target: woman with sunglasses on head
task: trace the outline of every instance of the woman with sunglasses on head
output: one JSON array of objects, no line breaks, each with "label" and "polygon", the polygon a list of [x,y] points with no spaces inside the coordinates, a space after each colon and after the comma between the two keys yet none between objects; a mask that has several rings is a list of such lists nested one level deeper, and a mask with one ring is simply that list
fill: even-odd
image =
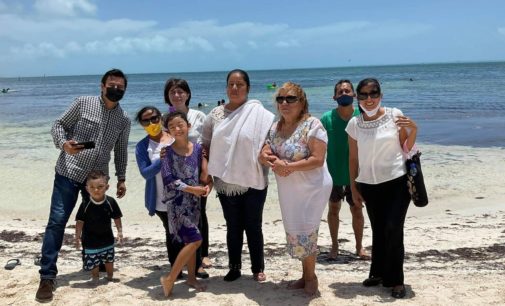
[{"label": "woman with sunglasses on head", "polygon": [[298,84],[287,82],[278,91],[276,95],[277,109],[281,118],[271,127],[267,141],[260,157],[262,163],[271,167],[276,176],[279,200],[284,227],[286,232],[288,253],[302,262],[302,277],[288,285],[289,289],[303,289],[307,294],[314,295],[318,289],[318,281],[315,271],[316,258],[318,250],[317,245],[319,227],[321,218],[332,189],[332,180],[326,165],[327,133],[319,119],[311,116],[308,111],[308,103],[305,92]]},{"label": "woman with sunglasses on head", "polygon": [[382,96],[380,84],[377,79],[370,78],[360,81],[357,87],[357,94],[361,115],[352,118],[349,122],[346,129],[349,143],[349,166],[352,197],[356,206],[365,203],[372,228],[372,257],[369,278],[362,282],[364,286],[375,286],[381,284],[385,287],[392,287],[391,295],[395,298],[403,298],[406,294],[404,283],[403,265],[404,257],[403,231],[405,219],[410,200],[410,195],[408,191],[405,164],[405,156],[414,150],[417,132],[417,127],[414,121],[407,117],[398,109],[385,107],[381,105]]},{"label": "woman with sunglasses on head", "polygon": [[[190,125],[190,128],[188,137],[190,142],[199,143],[199,139],[202,131],[203,125],[206,115],[201,111],[188,108],[191,100],[191,90],[187,81],[183,79],[175,78],[171,78],[166,81],[164,89],[164,102],[169,105],[172,110],[184,113],[185,114]],[[200,197],[201,213],[201,217],[199,225],[203,240],[201,246],[197,252],[197,263],[198,269],[195,275],[200,278],[208,278],[209,274],[203,269],[210,267],[211,263],[208,257],[209,241],[209,228],[206,210],[207,197]],[[184,245],[180,245],[177,249],[177,253]],[[178,254],[174,254],[174,260]]]},{"label": "woman with sunglasses on head", "polygon": [[166,239],[166,245],[170,263],[174,263],[177,253],[172,247],[168,226],[167,205],[162,202],[163,196],[163,183],[161,175],[161,161],[165,152],[163,148],[170,145],[174,142],[174,138],[166,131],[162,130],[161,113],[156,107],[150,106],[146,106],[139,111],[136,116],[136,120],[144,129],[147,134],[147,136],[137,143],[135,152],[137,164],[140,172],[146,181],[145,192],[145,205],[150,216],[157,215],[161,220],[165,229]]},{"label": "woman with sunglasses on head", "polygon": [[268,176],[268,168],[261,166],[258,161],[258,156],[274,118],[273,114],[264,108],[259,100],[249,100],[248,95],[250,88],[250,82],[248,74],[244,70],[236,69],[228,72],[226,90],[229,100],[228,104],[218,106],[209,113],[204,123],[202,134],[202,144],[209,154],[208,172],[214,177],[214,186],[222,207],[227,228],[227,242],[229,262],[229,271],[224,278],[225,281],[233,281],[241,277],[241,259],[244,230],[246,234],[251,260],[251,270],[256,281],[266,281],[266,276],[264,272],[264,245],[262,229],[262,214],[267,192]]}]

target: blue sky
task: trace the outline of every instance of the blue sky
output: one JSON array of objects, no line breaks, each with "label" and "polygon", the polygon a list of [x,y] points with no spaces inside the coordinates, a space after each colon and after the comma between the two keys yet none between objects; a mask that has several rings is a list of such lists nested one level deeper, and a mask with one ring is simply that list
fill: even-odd
[{"label": "blue sky", "polygon": [[112,67],[118,67],[128,73],[214,71],[227,70],[239,67],[245,69],[269,69],[356,66],[443,62],[494,61],[505,61],[505,1],[464,1],[455,0],[393,1],[283,0],[269,1],[223,0],[193,1],[145,0],[141,1],[113,0],[0,0],[0,76],[6,77],[52,75],[100,74]]}]

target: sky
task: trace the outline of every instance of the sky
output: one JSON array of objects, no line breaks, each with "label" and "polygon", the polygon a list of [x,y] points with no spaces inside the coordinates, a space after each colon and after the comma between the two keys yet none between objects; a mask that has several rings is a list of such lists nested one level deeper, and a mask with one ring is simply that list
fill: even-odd
[{"label": "sky", "polygon": [[505,1],[499,0],[464,1],[456,0],[391,1],[289,0],[233,0],[181,1],[159,0],[0,0],[0,77],[101,74],[113,67],[122,69],[126,73],[152,73],[222,71],[238,68],[250,70],[357,66],[453,62],[505,61]]}]

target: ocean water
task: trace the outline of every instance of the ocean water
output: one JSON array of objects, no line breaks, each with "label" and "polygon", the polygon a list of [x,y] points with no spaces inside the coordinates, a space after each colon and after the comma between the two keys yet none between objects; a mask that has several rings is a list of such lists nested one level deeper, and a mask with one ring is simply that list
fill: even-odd
[{"label": "ocean water", "polygon": [[[505,63],[460,63],[360,67],[248,71],[252,82],[249,97],[261,100],[267,108],[275,112],[275,105],[272,98],[275,91],[267,88],[267,84],[275,82],[279,85],[288,80],[301,84],[307,93],[310,112],[317,117],[336,106],[332,98],[334,84],[341,78],[349,79],[356,85],[362,78],[375,77],[380,80],[384,96],[382,105],[400,108],[405,114],[413,118],[419,126],[418,141],[422,143],[484,147],[496,146],[505,147],[505,139]],[[10,88],[9,93],[0,93],[0,152],[3,157],[18,157],[25,152],[32,159],[36,158],[32,150],[53,149],[50,131],[52,123],[72,102],[75,97],[82,95],[99,95],[101,75],[82,76],[0,78],[0,88]],[[192,89],[191,107],[195,109],[198,103],[205,104],[200,110],[207,113],[222,99],[227,99],[225,89],[227,71],[219,72],[140,74],[128,74],[128,88],[121,105],[133,119],[138,110],[145,105],[153,105],[165,112],[167,108],[163,101],[164,82],[171,77],[185,78]],[[130,139],[131,148],[144,136],[143,130],[134,122]]]}]

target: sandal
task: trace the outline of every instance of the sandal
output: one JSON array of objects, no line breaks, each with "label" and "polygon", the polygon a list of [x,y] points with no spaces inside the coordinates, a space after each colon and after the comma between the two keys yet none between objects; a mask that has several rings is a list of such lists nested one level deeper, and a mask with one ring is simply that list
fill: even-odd
[{"label": "sandal", "polygon": [[12,259],[8,260],[4,268],[7,270],[13,270],[16,266],[21,264],[20,260],[16,258],[14,259]]},{"label": "sandal", "polygon": [[258,282],[262,282],[266,281],[266,275],[262,272],[258,272],[260,273],[254,273],[253,276],[254,280]]}]

